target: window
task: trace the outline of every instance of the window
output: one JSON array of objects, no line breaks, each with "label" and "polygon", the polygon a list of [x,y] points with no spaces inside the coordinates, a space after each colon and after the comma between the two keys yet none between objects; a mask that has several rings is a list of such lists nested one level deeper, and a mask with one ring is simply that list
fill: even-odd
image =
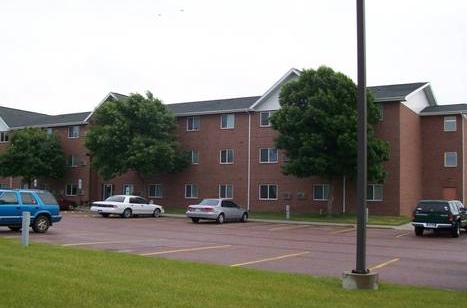
[{"label": "window", "polygon": [[132,184],[125,184],[123,185],[123,189],[122,193],[126,195],[133,195],[134,193],[134,185]]},{"label": "window", "polygon": [[272,112],[261,112],[260,115],[260,126],[263,127],[270,127],[271,125],[270,121],[269,119],[272,114]]},{"label": "window", "polygon": [[456,131],[456,117],[454,116],[448,116],[444,117],[444,131]]},{"label": "window", "polygon": [[187,131],[198,131],[200,127],[200,118],[198,117],[188,117],[187,120]]},{"label": "window", "polygon": [[77,165],[76,161],[77,161],[76,157],[73,155],[68,155],[67,157],[67,161],[66,165],[69,167],[76,167]]},{"label": "window", "polygon": [[191,164],[198,164],[199,162],[199,155],[198,150],[190,150],[192,151],[188,151],[189,158],[190,156],[191,158]]},{"label": "window", "polygon": [[382,201],[383,199],[383,185],[379,184],[369,184],[367,187],[367,201]]},{"label": "window", "polygon": [[233,129],[235,125],[235,115],[233,114],[225,114],[221,115],[221,128],[224,129]]},{"label": "window", "polygon": [[380,121],[383,121],[384,119],[384,107],[382,103],[380,103],[377,105],[380,115]]},{"label": "window", "polygon": [[25,192],[21,193],[21,197],[23,205],[24,204],[35,204],[37,203],[34,197],[31,193],[23,193]]},{"label": "window", "polygon": [[260,184],[260,200],[277,200],[277,185],[266,184],[262,184],[261,186]]},{"label": "window", "polygon": [[47,135],[52,135],[53,133],[53,128],[46,128]]},{"label": "window", "polygon": [[318,201],[327,201],[329,196],[329,184],[319,184],[313,186],[313,200]]},{"label": "window", "polygon": [[224,149],[220,150],[220,163],[223,164],[232,164],[234,160],[234,150],[232,149]]},{"label": "window", "polygon": [[266,148],[264,149],[260,149],[260,163],[277,163],[278,161],[278,153],[277,149],[270,148]]},{"label": "window", "polygon": [[65,191],[66,196],[76,196],[78,191],[78,185],[76,184],[67,184],[66,187],[66,193]]},{"label": "window", "polygon": [[18,204],[18,200],[15,192],[5,192],[0,198],[0,206],[3,204]]},{"label": "window", "polygon": [[7,132],[0,132],[0,143],[7,143],[9,140],[9,136]]},{"label": "window", "polygon": [[193,184],[186,184],[185,187],[185,198],[197,198],[198,196],[198,189],[197,185]]},{"label": "window", "polygon": [[457,167],[457,152],[445,152],[444,155],[444,161],[445,167]]},{"label": "window", "polygon": [[163,192],[162,185],[160,184],[150,184],[149,187],[149,191],[148,196],[151,197],[158,198],[162,198],[163,196]]},{"label": "window", "polygon": [[231,184],[227,184],[223,185],[219,185],[219,198],[225,198],[232,199],[233,197],[233,185]]},{"label": "window", "polygon": [[78,126],[69,126],[68,129],[68,138],[78,138],[79,136],[80,127]]}]

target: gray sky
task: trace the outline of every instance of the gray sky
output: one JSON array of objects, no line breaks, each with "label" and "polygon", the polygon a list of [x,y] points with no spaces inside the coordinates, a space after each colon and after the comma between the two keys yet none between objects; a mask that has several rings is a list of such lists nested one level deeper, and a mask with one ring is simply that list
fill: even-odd
[{"label": "gray sky", "polygon": [[[0,0],[0,105],[50,114],[68,113],[93,110],[110,91],[126,94],[151,92],[166,103],[261,95],[291,68],[317,68],[324,64],[357,80],[356,0],[231,0]],[[467,103],[467,0],[366,0],[367,86],[425,81],[430,82],[439,104]]]}]

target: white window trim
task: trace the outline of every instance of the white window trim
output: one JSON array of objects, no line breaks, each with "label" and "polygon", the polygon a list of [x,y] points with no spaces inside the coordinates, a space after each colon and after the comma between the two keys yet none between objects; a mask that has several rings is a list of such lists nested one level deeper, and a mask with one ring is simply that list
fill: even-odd
[{"label": "white window trim", "polygon": [[[219,152],[219,163],[224,165],[233,164],[234,162],[234,149],[221,149]],[[222,152],[225,151],[226,151],[226,156],[225,154],[226,160],[229,157],[228,152],[231,151],[232,161],[230,162],[231,161],[222,162]]]},{"label": "white window trim", "polygon": [[[153,198],[163,198],[164,194],[163,192],[163,188],[162,184],[157,184],[157,183],[155,184],[149,184],[148,193],[148,197]],[[152,186],[156,187],[154,189],[155,194],[153,195],[151,195],[151,186]],[[160,195],[157,195],[157,187],[161,188],[160,189]]]},{"label": "white window trim", "polygon": [[[220,128],[223,129],[234,129],[235,127],[235,114],[231,113],[229,114],[222,114],[220,118]],[[233,120],[232,126],[228,126],[229,122],[228,120],[230,116],[234,119]],[[223,123],[223,118],[226,117],[226,125],[224,128]]]},{"label": "white window trim", "polygon": [[[457,118],[454,116],[445,116],[444,119],[444,131],[447,132],[452,132],[457,131]],[[449,128],[450,124],[454,126],[453,129],[451,129]]]},{"label": "white window trim", "polygon": [[[201,121],[199,116],[189,116],[191,117],[187,117],[186,124],[186,131],[199,131],[200,127],[200,121]],[[191,128],[190,130],[189,125],[190,120],[191,118],[193,122],[191,123],[194,125],[191,125],[195,128]],[[196,121],[197,123],[196,127],[194,127],[195,126],[194,124]]]},{"label": "white window trim", "polygon": [[[79,138],[80,132],[80,127],[77,125],[70,125],[72,126],[68,126],[68,138],[70,139],[74,139]],[[70,136],[70,129],[72,129],[72,133]],[[75,133],[75,127],[76,129],[77,127],[76,131],[77,130]]]},{"label": "white window trim", "polygon": [[[219,187],[219,198],[232,199],[233,199],[234,193],[234,186],[231,184],[220,184]],[[231,196],[227,196],[227,193],[226,194],[226,196],[223,196],[222,197],[221,190],[222,187],[225,187],[225,191],[227,192],[228,190],[228,187],[230,187],[231,192]]]},{"label": "white window trim", "polygon": [[[262,164],[269,164],[278,163],[278,159],[279,153],[278,149],[274,148],[261,148],[259,151],[259,162]],[[262,156],[261,154],[262,150],[268,150],[268,160],[266,161],[262,161]],[[275,161],[271,160],[269,160],[270,156],[270,152],[271,150],[275,150],[276,152],[276,159]]]},{"label": "white window trim", "polygon": [[[272,126],[270,121],[269,118],[271,116],[272,112],[270,111],[263,111],[265,112],[260,112],[260,127],[270,127]],[[264,114],[268,114],[268,124],[266,125],[265,126],[262,122],[262,115]]]},{"label": "white window trim", "polygon": [[[366,186],[370,187],[371,186],[373,190],[372,199],[367,198],[367,201],[383,201],[384,199],[384,186],[381,184],[369,184]],[[374,190],[375,187],[381,187],[381,198],[377,199],[375,199],[375,195]]]},{"label": "white window trim", "polygon": [[[317,185],[313,185],[313,201],[328,201],[329,197],[329,184],[315,184]],[[316,198],[315,193],[315,188],[317,187],[321,187],[323,190],[323,198],[321,199]],[[326,192],[326,186],[327,188],[327,195]]]},{"label": "white window trim", "polygon": [[[185,184],[184,187],[184,195],[185,199],[197,199],[198,197],[198,186],[195,184]],[[196,191],[196,195],[195,196],[191,195],[192,196],[187,196],[187,187],[190,186],[191,188],[191,192],[193,195],[193,189],[194,187]]]},{"label": "white window trim", "polygon": [[[457,152],[445,152],[444,155],[444,167],[449,168],[454,168],[458,166]],[[455,162],[455,164],[453,165],[448,165],[447,162],[448,155],[451,155],[449,154],[454,154]]]},{"label": "white window trim", "polygon": [[[279,190],[278,185],[274,184],[259,184],[259,200],[271,201],[272,200],[278,200]],[[261,195],[261,187],[263,186],[267,186],[268,188],[268,198],[262,198]],[[270,198],[269,195],[269,190],[270,186],[275,186],[276,188],[276,197],[274,198]]]}]

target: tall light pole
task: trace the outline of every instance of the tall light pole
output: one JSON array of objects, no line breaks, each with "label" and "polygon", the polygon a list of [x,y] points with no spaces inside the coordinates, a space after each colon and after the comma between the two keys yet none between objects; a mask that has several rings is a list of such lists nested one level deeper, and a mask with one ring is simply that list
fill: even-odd
[{"label": "tall light pole", "polygon": [[367,213],[366,199],[367,185],[367,111],[366,88],[366,66],[365,43],[365,6],[364,0],[356,0],[357,14],[357,18],[358,78],[357,101],[357,111],[358,115],[357,126],[357,152],[357,234],[356,257],[356,268],[350,272],[344,272],[343,279],[343,287],[347,289],[378,289],[378,273],[370,273],[366,266],[366,235]]},{"label": "tall light pole", "polygon": [[366,88],[366,61],[365,38],[365,6],[364,0],[357,0],[357,23],[358,77],[357,102],[357,111],[358,115],[357,132],[358,147],[357,160],[357,200],[358,204],[357,213],[357,259],[355,273],[365,274],[369,271],[366,268],[366,239],[367,207],[366,203],[367,181],[367,111]]}]

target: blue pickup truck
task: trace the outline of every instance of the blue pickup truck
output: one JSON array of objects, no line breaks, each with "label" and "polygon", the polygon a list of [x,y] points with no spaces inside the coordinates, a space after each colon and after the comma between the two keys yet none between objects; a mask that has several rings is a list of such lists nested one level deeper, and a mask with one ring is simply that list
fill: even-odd
[{"label": "blue pickup truck", "polygon": [[15,231],[19,231],[22,227],[22,222],[23,212],[30,212],[30,226],[33,228],[34,232],[41,233],[45,233],[53,223],[59,222],[62,218],[58,204],[55,198],[50,192],[43,190],[21,189],[0,189],[0,226],[5,226]]}]

